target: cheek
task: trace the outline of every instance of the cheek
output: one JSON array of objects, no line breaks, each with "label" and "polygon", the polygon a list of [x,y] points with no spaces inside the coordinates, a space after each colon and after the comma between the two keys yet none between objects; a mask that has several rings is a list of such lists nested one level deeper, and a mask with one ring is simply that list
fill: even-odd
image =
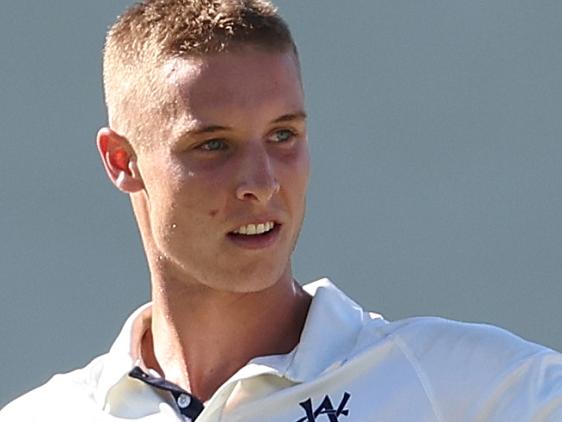
[{"label": "cheek", "polygon": [[307,189],[310,171],[310,163],[308,150],[305,146],[300,151],[287,159],[282,167],[283,171],[283,178],[287,187],[296,195],[303,196],[306,192]]},{"label": "cheek", "polygon": [[165,213],[169,213],[168,217],[172,218],[178,227],[189,228],[193,229],[197,225],[207,226],[210,219],[214,219],[219,215],[223,205],[226,189],[224,183],[221,183],[222,178],[220,172],[207,171],[190,167],[188,171],[185,167],[177,166],[176,171],[172,172],[172,176],[168,182],[165,190],[168,197],[163,206],[168,208],[161,210]]},{"label": "cheek", "polygon": [[310,174],[310,158],[308,150],[308,148],[306,148],[301,160],[302,171],[302,175],[304,183],[304,185],[305,191],[308,184],[308,182]]}]

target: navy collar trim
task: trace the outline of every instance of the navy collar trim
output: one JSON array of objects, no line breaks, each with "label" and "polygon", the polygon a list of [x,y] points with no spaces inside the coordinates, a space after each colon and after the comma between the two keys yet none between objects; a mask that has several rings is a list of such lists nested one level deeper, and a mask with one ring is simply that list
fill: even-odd
[{"label": "navy collar trim", "polygon": [[153,376],[145,372],[140,367],[136,366],[128,373],[130,377],[138,380],[155,388],[169,392],[173,397],[178,409],[180,413],[190,421],[195,421],[204,409],[203,403],[196,397],[175,384],[165,380],[165,379]]}]

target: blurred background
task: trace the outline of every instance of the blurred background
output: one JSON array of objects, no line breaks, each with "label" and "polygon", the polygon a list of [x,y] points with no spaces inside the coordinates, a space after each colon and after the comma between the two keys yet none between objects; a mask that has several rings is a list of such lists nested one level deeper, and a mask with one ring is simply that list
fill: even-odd
[{"label": "blurred background", "polygon": [[[362,305],[393,319],[416,315],[438,315],[454,319],[494,323],[526,338],[562,351],[562,218],[562,117],[562,25],[562,2],[554,0],[430,1],[329,0],[300,2],[280,0],[276,4],[290,24],[300,49],[307,96],[313,165],[308,214],[294,261],[296,277],[304,283],[326,275]],[[0,275],[3,284],[0,299],[0,406],[46,380],[54,373],[72,370],[107,350],[130,312],[149,298],[149,277],[127,197],[111,187],[101,167],[94,142],[97,129],[106,123],[101,86],[101,52],[106,29],[131,1],[20,0],[4,3],[0,16]]]}]

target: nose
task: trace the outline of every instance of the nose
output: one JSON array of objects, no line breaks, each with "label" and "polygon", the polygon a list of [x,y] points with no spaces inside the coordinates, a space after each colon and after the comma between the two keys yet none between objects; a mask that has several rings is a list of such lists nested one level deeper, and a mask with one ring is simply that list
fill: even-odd
[{"label": "nose", "polygon": [[257,146],[248,150],[244,155],[243,160],[241,160],[239,174],[240,175],[238,184],[236,188],[236,197],[240,200],[248,200],[263,203],[267,203],[280,189],[280,185],[275,174],[274,164],[264,146]]}]

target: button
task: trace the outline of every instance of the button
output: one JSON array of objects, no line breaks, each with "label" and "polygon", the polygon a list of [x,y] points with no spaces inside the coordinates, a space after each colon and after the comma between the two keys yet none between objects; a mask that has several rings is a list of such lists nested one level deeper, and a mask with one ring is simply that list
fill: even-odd
[{"label": "button", "polygon": [[177,403],[180,408],[183,409],[187,408],[189,406],[191,402],[191,398],[186,394],[181,394],[177,399]]}]

